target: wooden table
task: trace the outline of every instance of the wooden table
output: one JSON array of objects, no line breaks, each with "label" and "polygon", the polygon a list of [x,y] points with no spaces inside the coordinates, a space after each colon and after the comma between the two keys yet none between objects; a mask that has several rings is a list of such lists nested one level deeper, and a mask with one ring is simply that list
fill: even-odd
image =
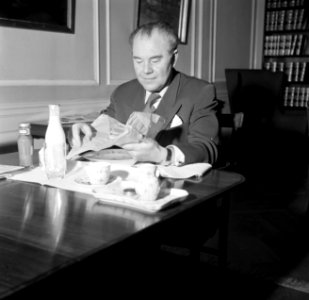
[{"label": "wooden table", "polygon": [[[226,255],[227,214],[229,193],[245,180],[241,175],[218,170],[212,170],[199,181],[174,181],[174,185],[181,186],[190,193],[188,199],[181,204],[155,214],[148,214],[121,207],[99,203],[92,196],[29,183],[6,180],[0,181],[0,299],[9,296],[13,298],[42,299],[47,296],[71,299],[82,296],[92,300],[98,292],[104,294],[107,290],[128,295],[130,288],[133,296],[136,291],[136,284],[149,283],[154,284],[150,279],[159,262],[154,259],[153,252],[161,236],[171,225],[175,226],[179,222],[185,222],[187,214],[201,212],[208,203],[225,200],[224,220],[220,226],[225,239],[221,238],[221,255]],[[17,164],[17,153],[0,155],[0,164]],[[162,270],[162,277],[168,270]]]}]

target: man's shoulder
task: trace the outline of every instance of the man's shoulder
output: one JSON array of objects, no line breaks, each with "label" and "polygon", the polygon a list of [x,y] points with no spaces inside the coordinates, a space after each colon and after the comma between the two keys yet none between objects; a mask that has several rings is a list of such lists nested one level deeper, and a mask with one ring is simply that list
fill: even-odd
[{"label": "man's shoulder", "polygon": [[187,93],[192,93],[193,90],[195,94],[199,92],[204,93],[216,94],[215,93],[215,86],[211,83],[203,79],[202,79],[182,73],[179,73],[179,86],[180,92]]},{"label": "man's shoulder", "polygon": [[196,85],[198,86],[213,85],[207,81],[203,79],[198,78],[194,76],[191,76],[181,72],[179,72],[180,80],[181,83],[185,84]]},{"label": "man's shoulder", "polygon": [[123,83],[116,87],[115,92],[116,93],[120,93],[127,92],[131,90],[135,90],[139,85],[138,81],[136,80],[138,79],[133,79],[128,81],[124,83]]}]

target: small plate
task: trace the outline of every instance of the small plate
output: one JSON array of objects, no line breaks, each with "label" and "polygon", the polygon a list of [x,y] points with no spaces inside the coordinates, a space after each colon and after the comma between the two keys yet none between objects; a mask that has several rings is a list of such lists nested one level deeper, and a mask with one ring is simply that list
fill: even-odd
[{"label": "small plate", "polygon": [[79,184],[88,185],[94,187],[98,187],[107,185],[113,182],[116,178],[116,176],[111,175],[107,183],[103,184],[95,184],[95,185],[90,183],[88,177],[85,176],[84,178],[83,176],[77,177],[75,178],[74,181]]},{"label": "small plate", "polygon": [[111,163],[115,163],[132,165],[136,162],[135,161],[132,157],[126,150],[122,149],[105,149],[98,151],[94,151],[88,152],[82,155],[82,156],[88,160],[93,161],[107,161]]}]

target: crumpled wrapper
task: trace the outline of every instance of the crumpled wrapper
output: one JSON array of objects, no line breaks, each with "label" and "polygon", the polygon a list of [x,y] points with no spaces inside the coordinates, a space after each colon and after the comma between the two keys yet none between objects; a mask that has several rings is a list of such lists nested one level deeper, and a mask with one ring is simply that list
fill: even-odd
[{"label": "crumpled wrapper", "polygon": [[73,147],[67,155],[67,159],[71,159],[85,152],[90,151],[97,151],[109,148],[113,146],[120,146],[129,143],[134,143],[140,141],[142,137],[140,133],[129,125],[125,125],[113,118],[107,115],[103,114],[93,121],[91,125],[96,131],[94,136],[89,140],[83,140],[81,147]]},{"label": "crumpled wrapper", "polygon": [[144,136],[146,137],[153,138],[153,140],[156,136],[162,129],[165,123],[165,119],[159,115],[154,113],[142,112],[133,112],[130,116],[127,122],[127,124],[131,124],[130,125]]}]

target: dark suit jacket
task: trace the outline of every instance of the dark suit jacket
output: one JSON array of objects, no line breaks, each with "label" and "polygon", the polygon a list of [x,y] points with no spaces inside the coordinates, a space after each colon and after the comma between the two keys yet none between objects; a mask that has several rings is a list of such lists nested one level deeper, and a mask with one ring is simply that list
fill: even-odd
[{"label": "dark suit jacket", "polygon": [[[207,82],[181,73],[174,70],[173,74],[173,78],[167,91],[163,97],[155,113],[164,117],[166,121],[163,130],[159,132],[156,138],[160,145],[165,146],[172,144],[177,146],[185,154],[185,164],[197,162],[208,162],[213,164],[217,158],[218,122],[216,116],[216,110],[217,102],[215,99],[215,87]],[[133,111],[143,111],[145,96],[145,91],[136,79],[134,79],[117,87],[111,97],[111,102],[108,108],[103,112],[125,124]],[[181,126],[170,128],[171,123],[176,114],[181,119],[183,124]]]}]

